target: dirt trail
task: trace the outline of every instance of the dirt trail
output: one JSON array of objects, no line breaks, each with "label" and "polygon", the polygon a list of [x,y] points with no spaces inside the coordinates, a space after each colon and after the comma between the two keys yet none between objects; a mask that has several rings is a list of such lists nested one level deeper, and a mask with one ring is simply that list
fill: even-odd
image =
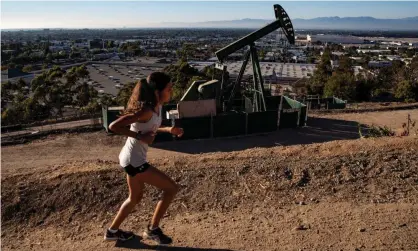
[{"label": "dirt trail", "polygon": [[418,109],[414,109],[412,110],[406,110],[392,111],[374,112],[356,113],[346,114],[342,113],[330,114],[311,114],[311,116],[319,118],[325,118],[332,119],[356,121],[360,123],[371,125],[384,125],[396,130],[402,127],[402,123],[406,123],[408,115],[409,113],[412,119],[418,121]]},{"label": "dirt trail", "polygon": [[[163,226],[175,240],[174,246],[165,250],[356,250],[418,250],[418,175],[418,140],[413,138],[383,138],[379,139],[340,141],[319,144],[253,149],[234,152],[191,155],[184,154],[152,158],[151,161],[167,172],[181,185],[182,189],[171,208]],[[2,180],[2,250],[113,250],[119,247],[144,250],[157,248],[135,240],[128,243],[107,243],[102,241],[103,230],[111,221],[114,213],[127,194],[124,178],[115,161],[91,159],[81,153],[76,162],[64,163],[69,158],[64,155],[54,164],[46,166],[38,165],[34,168],[23,168],[17,173],[12,173],[10,164],[5,165]],[[139,234],[146,225],[160,193],[149,187],[144,199],[124,226]],[[56,154],[48,154],[49,144],[42,147],[43,141],[21,147],[22,152],[34,147],[40,151],[45,162],[58,158]],[[54,138],[55,144],[73,145],[79,138]]]}]

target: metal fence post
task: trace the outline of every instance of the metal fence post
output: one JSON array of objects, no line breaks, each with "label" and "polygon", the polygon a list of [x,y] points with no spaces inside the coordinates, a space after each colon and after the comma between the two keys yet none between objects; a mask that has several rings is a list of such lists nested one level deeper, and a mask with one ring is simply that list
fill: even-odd
[{"label": "metal fence post", "polygon": [[249,113],[245,112],[245,116],[246,114],[245,119],[245,133],[247,136],[248,132],[248,114]]},{"label": "metal fence post", "polygon": [[407,123],[407,130],[408,136],[410,132],[409,128],[410,130],[410,115],[408,112]]},{"label": "metal fence post", "polygon": [[213,114],[211,113],[210,128],[211,138],[215,137],[212,135],[214,135],[214,131],[213,118]]},{"label": "metal fence post", "polygon": [[278,118],[277,125],[279,129],[280,129],[280,127],[281,113],[282,109],[283,95],[281,95],[280,104],[279,103]]}]

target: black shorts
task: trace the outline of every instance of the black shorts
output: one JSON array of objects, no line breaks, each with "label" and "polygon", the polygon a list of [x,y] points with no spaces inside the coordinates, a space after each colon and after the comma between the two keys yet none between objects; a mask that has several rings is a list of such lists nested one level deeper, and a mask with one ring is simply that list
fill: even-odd
[{"label": "black shorts", "polygon": [[129,165],[125,167],[123,167],[124,170],[129,176],[134,177],[136,174],[145,172],[151,165],[148,163],[144,163],[143,165],[136,167]]}]

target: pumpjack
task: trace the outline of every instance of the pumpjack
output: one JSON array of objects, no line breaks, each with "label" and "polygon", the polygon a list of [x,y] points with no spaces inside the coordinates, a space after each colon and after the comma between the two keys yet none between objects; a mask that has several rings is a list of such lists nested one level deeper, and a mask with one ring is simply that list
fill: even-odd
[{"label": "pumpjack", "polygon": [[[224,77],[227,70],[225,62],[228,56],[247,46],[248,48],[245,54],[243,63],[239,73],[235,80],[228,82],[222,77],[221,83],[213,80],[208,82],[202,81],[195,81],[183,97],[182,100],[195,100],[204,97],[210,98],[210,96],[215,99],[219,111],[226,112],[233,110],[233,104],[237,94],[246,101],[244,105],[244,110],[252,112],[261,112],[267,110],[265,96],[264,83],[260,67],[255,41],[277,30],[282,32],[290,44],[295,44],[295,37],[292,23],[288,15],[281,5],[274,4],[275,21],[251,33],[215,52],[218,61],[214,67],[222,71]],[[245,70],[251,58],[253,74],[252,84],[242,85],[242,80]]]}]

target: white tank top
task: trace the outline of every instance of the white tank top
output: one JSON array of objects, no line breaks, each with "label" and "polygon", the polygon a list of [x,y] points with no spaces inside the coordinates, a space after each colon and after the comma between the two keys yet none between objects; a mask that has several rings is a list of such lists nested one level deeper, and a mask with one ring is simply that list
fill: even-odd
[{"label": "white tank top", "polygon": [[[140,166],[147,162],[147,158],[148,144],[134,138],[128,137],[124,146],[121,151],[119,155],[119,161],[121,166],[125,167],[129,165],[136,167]],[[136,132],[141,131],[141,135],[152,131],[156,132],[160,126],[162,121],[162,117],[161,113],[163,108],[160,106],[159,110],[159,114],[154,112],[151,118],[147,123],[143,123],[136,122],[130,125],[130,130]]]}]

